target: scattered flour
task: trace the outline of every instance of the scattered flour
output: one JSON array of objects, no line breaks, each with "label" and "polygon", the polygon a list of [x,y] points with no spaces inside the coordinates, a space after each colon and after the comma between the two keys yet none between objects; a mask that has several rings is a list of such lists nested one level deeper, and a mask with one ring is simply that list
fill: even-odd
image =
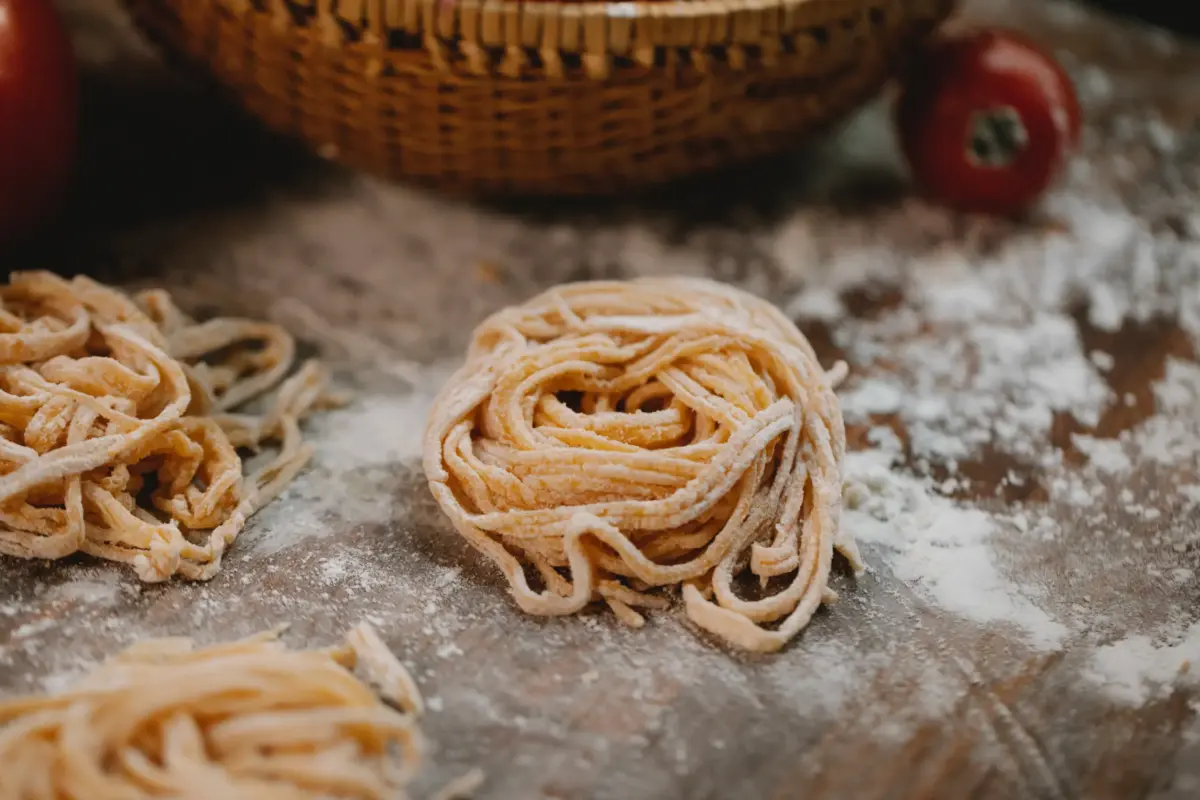
[{"label": "scattered flour", "polygon": [[438,658],[445,659],[449,659],[463,655],[463,650],[456,644],[452,642],[443,645],[438,648],[436,654]]},{"label": "scattered flour", "polygon": [[99,664],[77,662],[66,668],[52,673],[44,677],[40,683],[40,690],[49,694],[56,694],[64,692],[70,689],[78,683]]},{"label": "scattered flour", "polygon": [[[1187,358],[1170,358],[1154,387],[1154,412],[1116,435],[1105,439],[1093,429],[1108,414],[1141,405],[1128,351],[1098,349],[1095,342],[1178,325],[1177,335],[1200,348],[1200,236],[1178,221],[1198,219],[1193,202],[1200,185],[1192,163],[1172,160],[1182,137],[1148,109],[1144,118],[1122,112],[1104,132],[1089,127],[1088,154],[1076,162],[1068,179],[1043,205],[1044,225],[953,217],[912,199],[867,214],[843,216],[819,209],[791,217],[766,233],[761,246],[775,258],[782,306],[803,324],[821,324],[852,369],[840,395],[848,424],[866,428],[869,451],[848,456],[846,526],[864,545],[869,556],[937,607],[983,625],[1012,625],[1037,650],[1087,646],[1087,631],[1114,615],[1131,624],[1117,604],[1139,605],[1117,592],[1097,602],[1081,596],[1064,603],[1046,587],[1087,583],[1074,562],[1042,582],[1035,569],[1010,568],[1012,552],[1027,554],[1041,542],[1086,548],[1091,563],[1108,558],[1123,571],[1140,568],[1148,580],[1186,587],[1200,569],[1200,530],[1169,510],[1200,507],[1200,491],[1193,488],[1200,462],[1200,365]],[[1015,462],[1002,486],[1030,486],[1029,501],[952,501],[941,496],[969,486],[1000,455]],[[1107,75],[1092,65],[1078,65],[1084,102],[1105,109],[1116,91]],[[869,285],[891,287],[900,299],[855,315],[852,299]],[[1129,158],[1128,175],[1106,167]]]},{"label": "scattered flour", "polygon": [[940,608],[985,626],[996,623],[1018,625],[1033,648],[1051,651],[1062,644],[1069,630],[1035,605],[1028,589],[1012,582],[997,568],[989,542],[996,530],[996,520],[982,510],[961,506],[933,494],[923,480],[902,474],[890,468],[887,454],[868,451],[848,454],[847,462],[846,508],[842,525],[859,542],[878,550],[894,575]]},{"label": "scattered flour", "polygon": [[[1004,564],[1001,544],[1031,544],[1055,536],[1057,523],[1044,508],[956,502],[942,496],[967,480],[960,469],[990,447],[1014,457],[1048,487],[1051,501],[1076,513],[1101,537],[1121,536],[1121,527],[1093,514],[1108,487],[1148,461],[1174,466],[1200,452],[1200,435],[1188,412],[1196,367],[1174,359],[1155,391],[1162,412],[1114,440],[1076,432],[1070,440],[1087,463],[1069,466],[1047,440],[1064,415],[1087,429],[1112,407],[1138,403],[1132,394],[1115,395],[1109,384],[1117,360],[1083,341],[1082,327],[1113,333],[1127,325],[1169,316],[1200,342],[1200,251],[1183,236],[1161,231],[1145,207],[1177,207],[1187,196],[1125,198],[1111,183],[1111,170],[1090,169],[1088,159],[1116,159],[1130,148],[1099,143],[1116,151],[1089,153],[1045,204],[1046,227],[953,216],[913,198],[862,214],[846,214],[818,203],[778,221],[739,220],[737,230],[694,230],[668,241],[658,220],[641,215],[584,226],[542,226],[533,245],[562,258],[562,266],[542,266],[548,257],[529,258],[530,235],[509,217],[473,214],[439,203],[428,207],[378,188],[365,190],[391,214],[470,232],[448,238],[433,270],[486,257],[532,268],[511,270],[505,287],[485,287],[453,300],[469,318],[559,280],[583,263],[590,277],[624,277],[668,273],[725,276],[726,270],[746,269],[730,278],[771,297],[802,324],[823,323],[855,370],[841,395],[848,422],[869,425],[869,450],[848,456],[846,528],[864,544],[869,557],[933,606],[983,627],[1012,630],[1031,649],[1048,652],[1080,641],[1072,622],[1027,575]],[[262,556],[335,528],[342,503],[354,502],[353,522],[367,524],[396,519],[397,493],[372,481],[387,464],[417,462],[425,412],[454,361],[422,367],[406,363],[383,371],[409,381],[411,391],[371,396],[313,423],[320,480],[304,480],[256,523],[252,552]],[[451,603],[435,572],[426,591],[404,612],[420,622],[438,660],[456,655],[455,637],[471,623],[450,614]],[[355,218],[335,219],[336,207],[288,208],[318,245],[336,250],[321,237],[350,236],[388,255],[395,232]],[[448,305],[425,288],[397,309],[392,341],[442,345],[444,325],[430,324],[432,310]],[[850,293],[868,284],[895,287],[903,299],[895,306],[857,317],[850,315]],[[382,254],[355,273],[371,294],[395,301],[393,265]],[[320,566],[319,577],[330,585],[345,586],[355,566],[336,554]],[[1088,69],[1082,88],[1100,102],[1113,90],[1106,74]],[[807,642],[802,655],[840,666],[851,656]],[[277,315],[292,324],[321,327],[305,309],[280,308]],[[314,298],[323,271],[306,272],[296,292]],[[808,699],[831,687],[827,673],[795,691]],[[1163,579],[1184,583],[1195,575],[1184,566],[1168,565]],[[243,261],[281,243],[260,240],[247,248]],[[328,493],[329,474],[343,474],[347,493]],[[384,366],[397,352],[366,346]],[[894,416],[905,437],[872,418]],[[1081,615],[1096,619],[1107,611],[1084,604]],[[885,162],[892,156],[873,146],[871,160]],[[364,342],[345,341],[343,350],[363,352]],[[745,251],[763,263],[737,264]],[[342,339],[331,329],[314,338]],[[647,672],[659,669],[654,658],[645,659]],[[1146,140],[1167,138],[1144,130]],[[1013,473],[1014,485],[1030,477]],[[452,349],[461,353],[461,331]]]},{"label": "scattered flour", "polygon": [[55,621],[52,617],[27,623],[17,628],[12,635],[14,640],[19,640],[28,637],[34,636],[39,633],[50,629],[55,626]]},{"label": "scattered flour", "polygon": [[1189,508],[1200,506],[1200,484],[1189,484],[1178,487],[1179,494],[1186,499]]},{"label": "scattered flour", "polygon": [[98,572],[96,576],[86,576],[59,584],[47,590],[42,599],[50,602],[61,601],[73,603],[91,603],[106,604],[115,601],[121,594],[123,585],[120,574],[114,571],[106,572]]},{"label": "scattered flour", "polygon": [[1200,622],[1195,622],[1176,635],[1156,639],[1144,634],[1135,634],[1099,648],[1095,652],[1085,675],[1104,690],[1114,701],[1133,706],[1141,706],[1156,696],[1166,692],[1179,680],[1195,682],[1200,675]]},{"label": "scattered flour", "polygon": [[[444,710],[463,731],[504,731],[525,749],[544,741],[606,756],[608,738],[586,728],[593,716],[635,714],[606,724],[606,731],[630,731],[645,744],[649,766],[668,752],[682,773],[706,756],[695,736],[697,719],[713,723],[713,748],[734,750],[742,737],[720,724],[749,719],[747,708],[787,715],[792,731],[829,716],[833,731],[862,722],[843,713],[859,697],[889,715],[870,732],[905,744],[912,727],[896,721],[896,705],[940,721],[954,703],[959,679],[911,656],[921,643],[871,640],[842,618],[886,600],[858,590],[793,648],[767,661],[743,664],[686,632],[674,614],[652,615],[645,629],[629,633],[595,617],[532,621],[513,612],[499,592],[451,567],[360,548],[327,546],[320,557],[292,562],[305,539],[404,518],[408,492],[397,489],[395,464],[416,468],[425,413],[452,362],[415,365],[400,354],[459,355],[469,325],[444,320],[447,307],[466,320],[565,278],[677,273],[716,275],[768,295],[803,323],[822,323],[855,370],[842,395],[849,422],[867,426],[869,450],[848,456],[846,528],[862,542],[872,567],[889,572],[931,606],[982,627],[1003,630],[1038,652],[1079,646],[1085,677],[1118,703],[1136,705],[1160,695],[1200,653],[1200,621],[1165,633],[1127,635],[1096,649],[1028,575],[1006,567],[1001,544],[1030,548],[1055,533],[1050,506],[1072,515],[1059,536],[1087,533],[1100,551],[1131,534],[1097,508],[1111,494],[1131,517],[1164,526],[1200,507],[1196,474],[1160,484],[1177,506],[1122,485],[1134,472],[1194,464],[1200,451],[1200,367],[1173,358],[1154,390],[1159,413],[1113,440],[1078,432],[1070,439],[1086,463],[1070,466],[1046,443],[1064,414],[1087,427],[1116,405],[1137,406],[1136,395],[1109,389],[1118,360],[1084,341],[1083,327],[1111,333],[1165,316],[1200,343],[1200,225],[1191,188],[1176,189],[1169,158],[1155,174],[1133,159],[1180,146],[1181,133],[1132,107],[1107,131],[1089,116],[1089,151],[1044,206],[1046,227],[957,217],[915,200],[847,212],[818,201],[784,217],[741,218],[668,238],[652,215],[544,225],[358,179],[348,190],[361,198],[295,199],[234,220],[238,235],[205,236],[189,218],[173,253],[149,239],[146,244],[196,302],[255,309],[280,293],[279,264],[290,266],[285,288],[339,319],[308,338],[371,356],[379,373],[409,386],[392,394],[364,393],[353,406],[316,419],[306,428],[319,456],[281,500],[265,509],[234,549],[225,575],[209,587],[179,586],[148,602],[142,622],[164,619],[223,636],[262,624],[241,608],[295,620],[371,618],[383,629],[402,631],[433,711]],[[0,607],[24,640],[22,658],[49,690],[61,688],[103,653],[143,632],[123,614],[93,615],[123,592],[124,578],[91,576],[45,589],[32,604],[77,603],[58,630],[40,631],[27,603]],[[1013,457],[1049,490],[1049,503],[967,503],[946,498],[988,446]],[[1199,531],[1191,529],[1132,542],[1162,555],[1161,564],[1138,562],[1158,591],[1195,586]],[[1127,89],[1096,66],[1082,65],[1076,78],[1091,112]],[[898,305],[855,318],[848,297],[869,282],[897,288]],[[507,283],[463,289],[463,269],[483,257],[510,266]],[[479,754],[546,769],[547,760],[505,748],[496,757],[491,733]],[[922,670],[917,690],[898,701],[893,677],[906,667]],[[289,326],[321,327],[305,307],[273,310]],[[1120,598],[1078,602],[1092,621],[1113,612]],[[338,335],[359,320],[388,344]],[[206,238],[233,243],[217,258],[194,242]],[[893,415],[905,437],[871,417]],[[84,630],[105,631],[88,653]],[[872,163],[895,160],[872,143]],[[316,592],[295,593],[296,578],[315,584]],[[1182,233],[1161,223],[1178,211]],[[356,292],[337,290],[343,279],[360,284]],[[591,707],[577,704],[590,691],[599,699]],[[930,475],[943,469],[952,477],[935,484]]]},{"label": "scattered flour", "polygon": [[335,473],[374,465],[418,462],[421,456],[421,440],[428,412],[446,370],[435,366],[421,375],[421,382],[408,391],[389,395],[374,394],[356,400],[348,407],[314,419],[308,434],[318,448],[315,463],[320,467]]},{"label": "scattered flour", "polygon": [[905,405],[906,397],[902,386],[896,382],[876,377],[870,377],[857,382],[853,391],[847,392],[840,398],[844,414],[848,416],[863,417],[873,414],[887,414],[899,412]]},{"label": "scattered flour", "polygon": [[1154,388],[1157,408],[1163,412],[1174,412],[1200,415],[1197,403],[1200,398],[1200,364],[1193,362],[1186,362],[1176,358],[1169,358],[1166,363],[1166,368],[1163,380],[1156,383]]},{"label": "scattered flour", "polygon": [[332,583],[337,583],[345,579],[348,573],[347,563],[344,556],[339,556],[323,562],[320,568],[321,576],[327,584]]},{"label": "scattered flour", "polygon": [[308,538],[324,536],[339,529],[338,520],[350,520],[357,525],[382,523],[392,518],[397,500],[388,478],[395,464],[418,465],[421,455],[421,439],[428,412],[438,389],[455,364],[439,363],[426,367],[404,365],[410,386],[395,391],[363,393],[346,407],[315,416],[305,425],[305,439],[315,447],[315,454],[308,470],[303,471],[276,502],[269,505],[256,517],[240,539],[238,550],[261,555],[273,554]]},{"label": "scattered flour", "polygon": [[1087,435],[1077,434],[1072,437],[1073,445],[1087,456],[1091,467],[1100,473],[1110,475],[1118,475],[1126,473],[1133,467],[1132,462],[1127,453],[1125,444],[1119,439],[1100,439]]}]

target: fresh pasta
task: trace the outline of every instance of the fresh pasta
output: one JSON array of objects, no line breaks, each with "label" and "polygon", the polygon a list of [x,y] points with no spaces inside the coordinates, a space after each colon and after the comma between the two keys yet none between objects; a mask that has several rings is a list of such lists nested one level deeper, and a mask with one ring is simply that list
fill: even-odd
[{"label": "fresh pasta", "polygon": [[[742,291],[700,279],[647,279],[628,282],[588,282],[561,286],[490,317],[476,329],[465,363],[437,396],[424,437],[424,469],[433,495],[458,532],[502,570],[518,605],[529,614],[565,616],[601,599],[626,623],[642,625],[641,609],[665,608],[664,587],[681,586],[687,615],[698,627],[752,652],[777,650],[805,627],[820,604],[836,599],[827,584],[835,549],[858,571],[863,567],[852,540],[839,534],[845,432],[834,387],[845,374],[844,363],[826,373],[804,335],[775,307]],[[758,584],[755,598],[736,582],[747,577]]]},{"label": "fresh pasta", "polygon": [[[301,440],[299,419],[329,401],[325,370],[311,361],[290,377],[296,345],[279,325],[223,317],[198,323],[182,313],[164,291],[149,291],[130,296],[82,276],[68,280],[46,272],[15,273],[0,291],[0,553],[21,557],[55,559],[79,552],[130,564],[144,581],[163,581],[174,575],[206,580],[219,569],[223,555],[254,512],[280,492],[310,458],[312,449]],[[279,442],[278,455],[253,475],[245,476],[238,448],[256,449],[269,442]],[[240,413],[240,407],[260,397],[265,399],[263,414]]]},{"label": "fresh pasta", "polygon": [[[111,659],[73,688],[61,694],[21,698],[0,703],[0,800],[215,800],[321,800],[328,798],[397,800],[421,763],[422,739],[417,722],[423,703],[410,675],[365,622],[350,630],[344,645],[326,650],[291,651],[277,641],[277,631],[236,642],[195,649],[189,639],[161,639],[140,643]],[[359,666],[370,686],[352,674]]]}]

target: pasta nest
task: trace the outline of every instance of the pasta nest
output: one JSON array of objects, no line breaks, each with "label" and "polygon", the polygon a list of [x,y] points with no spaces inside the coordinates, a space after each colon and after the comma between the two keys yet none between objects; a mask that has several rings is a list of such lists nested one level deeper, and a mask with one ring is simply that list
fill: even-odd
[{"label": "pasta nest", "polygon": [[603,599],[628,624],[643,624],[638,608],[664,608],[669,601],[659,588],[681,586],[687,615],[697,626],[745,650],[770,651],[781,647],[806,625],[819,605],[836,597],[827,584],[835,548],[859,571],[863,568],[852,539],[838,536],[845,434],[834,386],[846,373],[842,363],[826,373],[804,335],[773,305],[736,289],[701,279],[649,279],[630,282],[588,282],[561,286],[492,316],[477,327],[465,362],[437,397],[424,436],[424,468],[432,493],[459,533],[501,569],[520,608],[534,615],[565,615]]},{"label": "pasta nest", "polygon": [[[289,651],[276,640],[277,631],[235,642],[194,649],[191,640],[181,638],[144,641],[115,656],[63,694],[25,697],[0,703],[0,800],[39,798],[70,800],[147,800],[165,797],[196,800],[313,800],[330,797],[397,800],[419,766],[424,744],[416,720],[423,707],[413,679],[366,623],[351,629],[343,646],[315,651]],[[360,665],[374,689],[351,673]]]},{"label": "pasta nest", "polygon": [[[176,574],[195,579],[210,578],[247,519],[295,476],[312,454],[299,433],[299,418],[334,399],[325,393],[326,373],[313,361],[285,380],[296,354],[293,339],[278,325],[224,317],[197,323],[179,311],[164,291],[147,291],[132,297],[82,276],[67,280],[47,272],[15,273],[0,291],[0,554],[55,560],[79,551],[132,565],[143,581],[162,581]],[[245,478],[239,448],[254,450],[272,440],[280,443],[278,455],[255,474]],[[269,393],[264,414],[234,413],[240,406]]]}]

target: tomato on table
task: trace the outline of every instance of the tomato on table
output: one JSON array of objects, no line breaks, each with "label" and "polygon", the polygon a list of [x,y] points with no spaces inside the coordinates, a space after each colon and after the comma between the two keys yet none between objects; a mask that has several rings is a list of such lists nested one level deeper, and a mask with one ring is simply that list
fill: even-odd
[{"label": "tomato on table", "polygon": [[935,40],[917,60],[907,77],[896,109],[900,144],[916,181],[929,197],[961,211],[1006,215],[1026,210],[1053,184],[1079,143],[1081,120],[1076,94],[1070,79],[1053,58],[1016,32],[985,30]]},{"label": "tomato on table", "polygon": [[53,211],[64,193],[74,159],[77,130],[77,84],[76,67],[69,39],[51,0],[0,0],[0,242],[29,233]]}]

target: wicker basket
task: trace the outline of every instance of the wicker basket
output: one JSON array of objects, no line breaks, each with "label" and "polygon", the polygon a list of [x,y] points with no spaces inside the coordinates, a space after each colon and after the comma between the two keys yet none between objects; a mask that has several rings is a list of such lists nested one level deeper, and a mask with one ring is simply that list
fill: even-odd
[{"label": "wicker basket", "polygon": [[796,146],[799,138],[861,104],[880,88],[905,53],[949,13],[955,0],[677,0],[673,2],[515,2],[511,0],[126,0],[138,25],[169,54],[210,73],[253,114],[275,130],[302,138],[321,154],[374,173],[476,194],[601,194],[663,181]]}]

